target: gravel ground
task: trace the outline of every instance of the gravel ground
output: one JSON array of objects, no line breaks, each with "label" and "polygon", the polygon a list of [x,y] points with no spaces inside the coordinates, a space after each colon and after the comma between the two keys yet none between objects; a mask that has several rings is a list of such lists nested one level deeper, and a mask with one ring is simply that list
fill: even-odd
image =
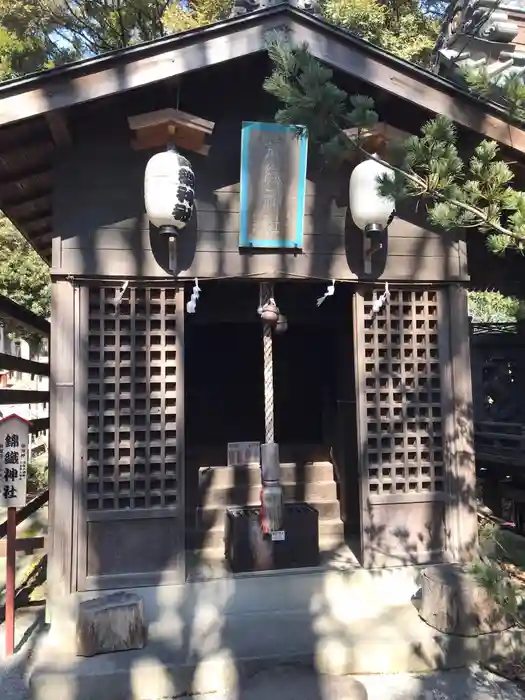
[{"label": "gravel ground", "polygon": [[[525,700],[525,694],[513,684],[476,667],[469,670],[442,672],[417,677],[406,674],[322,679],[310,671],[293,668],[280,667],[271,672],[264,671],[248,679],[236,693],[199,696],[179,700],[410,700]],[[26,664],[27,652],[20,652],[9,661],[0,662],[0,700],[31,700],[23,677]],[[68,697],[56,700],[70,700]]]},{"label": "gravel ground", "polygon": [[27,652],[19,652],[8,660],[0,661],[0,698],[3,700],[30,700],[30,695],[24,679],[24,672],[26,665]]},{"label": "gravel ground", "polygon": [[263,672],[251,678],[238,693],[233,694],[225,700],[324,700],[525,700],[525,695],[516,685],[495,676],[475,666],[469,670],[442,672],[420,676],[406,674],[357,677],[319,678],[313,672],[282,668],[273,673]]}]

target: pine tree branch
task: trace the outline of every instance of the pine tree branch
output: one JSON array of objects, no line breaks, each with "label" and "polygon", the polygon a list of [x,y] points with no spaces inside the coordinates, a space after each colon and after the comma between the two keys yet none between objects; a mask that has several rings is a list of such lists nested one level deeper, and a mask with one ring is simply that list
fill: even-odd
[{"label": "pine tree branch", "polygon": [[[395,199],[399,195],[426,200],[427,212],[433,223],[445,228],[477,227],[487,236],[487,244],[497,253],[511,246],[525,251],[525,194],[509,187],[513,175],[507,164],[497,158],[498,147],[495,142],[483,141],[477,146],[466,169],[456,146],[457,131],[451,122],[443,117],[437,117],[422,128],[422,137],[407,137],[400,150],[400,167],[368,152],[363,146],[362,129],[372,129],[379,120],[371,97],[356,95],[350,97],[332,82],[333,72],[310,55],[306,45],[294,49],[277,39],[269,45],[268,54],[275,68],[264,84],[265,90],[279,99],[285,106],[276,113],[276,122],[294,125],[300,124],[307,129],[312,147],[320,148],[327,159],[341,160],[347,153],[356,151],[382,165],[398,177],[393,179],[381,178],[378,183],[383,195]],[[357,138],[349,137],[346,131],[349,125],[357,128]],[[512,227],[502,225],[506,219]]]},{"label": "pine tree branch", "polygon": [[[422,194],[426,194],[433,198],[438,199],[469,213],[477,217],[480,221],[482,225],[490,226],[491,229],[498,233],[509,237],[519,242],[525,242],[525,235],[515,232],[489,220],[485,214],[479,209],[467,203],[451,198],[447,197],[437,190],[433,190],[429,188],[424,180],[415,174],[411,174],[404,170],[393,165],[382,159],[375,154],[371,154],[355,141],[354,144],[355,148],[367,158],[373,160],[403,177],[423,189]],[[470,227],[478,227],[480,223],[473,223]]]}]

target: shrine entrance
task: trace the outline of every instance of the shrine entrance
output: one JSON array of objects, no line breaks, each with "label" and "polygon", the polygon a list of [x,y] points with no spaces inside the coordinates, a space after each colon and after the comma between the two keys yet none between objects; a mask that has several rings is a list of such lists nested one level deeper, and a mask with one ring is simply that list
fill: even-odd
[{"label": "shrine entrance", "polygon": [[[319,510],[322,543],[344,542],[344,525],[341,514],[351,511],[354,533],[359,533],[359,512],[356,453],[349,459],[349,450],[355,448],[352,414],[355,409],[351,311],[351,285],[341,285],[337,295],[328,298],[318,308],[317,301],[326,291],[327,283],[293,282],[274,283],[275,300],[285,318],[279,331],[272,333],[274,432],[282,464],[286,500],[309,502]],[[222,544],[220,529],[227,505],[253,505],[259,502],[260,478],[258,474],[243,476],[241,467],[227,467],[227,445],[233,442],[265,442],[265,407],[263,327],[259,314],[259,282],[221,282],[204,283],[195,314],[186,315],[185,336],[186,513],[187,549],[211,550],[220,557]],[[347,490],[351,491],[352,508],[347,507]],[[348,462],[351,467],[352,477],[343,474]]]}]

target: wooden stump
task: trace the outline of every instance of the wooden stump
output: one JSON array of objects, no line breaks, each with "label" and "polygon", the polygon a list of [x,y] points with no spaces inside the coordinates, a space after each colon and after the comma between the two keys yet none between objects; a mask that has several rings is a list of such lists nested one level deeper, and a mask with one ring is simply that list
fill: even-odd
[{"label": "wooden stump", "polygon": [[77,623],[77,655],[86,657],[104,653],[143,648],[146,643],[146,626],[144,620],[143,599],[133,593],[120,592],[79,603]]},{"label": "wooden stump", "polygon": [[483,587],[475,580],[474,576],[466,571],[459,565],[429,567],[422,572],[420,617],[428,624],[441,632],[463,636],[473,637],[492,632],[502,631],[511,627],[512,623],[499,604],[495,602]]}]

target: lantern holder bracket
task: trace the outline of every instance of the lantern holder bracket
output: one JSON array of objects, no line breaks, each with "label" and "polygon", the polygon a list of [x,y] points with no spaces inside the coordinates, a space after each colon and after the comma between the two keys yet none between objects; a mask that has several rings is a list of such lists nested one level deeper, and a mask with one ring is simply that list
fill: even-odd
[{"label": "lantern holder bracket", "polygon": [[134,150],[139,150],[155,148],[166,146],[171,142],[175,147],[205,155],[209,154],[210,146],[204,141],[213,131],[215,123],[177,109],[170,108],[128,117],[128,124],[134,135],[132,146]]},{"label": "lantern holder bracket", "polygon": [[364,233],[363,254],[364,270],[365,274],[372,274],[372,259],[374,255],[384,247],[384,241],[386,234],[386,229],[376,224],[372,224],[367,226]]},{"label": "lantern holder bracket", "polygon": [[176,236],[171,235],[168,239],[168,268],[170,273],[174,274],[176,271],[176,261],[177,257]]}]

